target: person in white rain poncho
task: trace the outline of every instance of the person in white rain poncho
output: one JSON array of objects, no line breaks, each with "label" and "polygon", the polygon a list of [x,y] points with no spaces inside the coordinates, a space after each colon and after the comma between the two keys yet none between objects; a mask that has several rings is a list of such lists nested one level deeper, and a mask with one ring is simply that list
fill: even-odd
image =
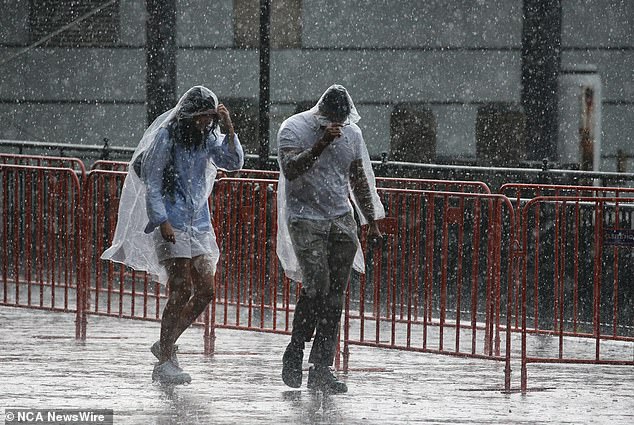
[{"label": "person in white rain poncho", "polygon": [[330,86],[312,109],[292,116],[283,122],[278,133],[278,157],[281,173],[278,188],[278,256],[287,276],[302,283],[302,289],[295,308],[291,340],[284,353],[282,375],[285,385],[296,388],[301,386],[304,343],[314,338],[309,359],[313,366],[309,370],[307,387],[333,393],[347,392],[347,386],[330,372],[334,357],[345,290],[353,266],[361,272],[364,266],[350,195],[358,209],[360,219],[368,223],[368,236],[373,239],[382,237],[377,222],[386,215],[376,192],[374,176],[361,130],[356,124],[360,117],[347,90],[341,85]]},{"label": "person in white rain poncho", "polygon": [[[178,366],[175,342],[204,310],[214,296],[214,277],[219,251],[211,223],[208,199],[211,193],[217,169],[237,170],[243,167],[244,153],[233,128],[229,112],[218,100],[213,92],[202,86],[195,86],[188,90],[180,99],[175,107],[159,116],[145,132],[133,156],[121,197],[117,226],[112,246],[104,252],[101,258],[125,264],[137,270],[145,271],[169,287],[170,294],[162,315],[160,339],[150,349],[158,360],[151,377],[161,382],[178,384],[191,381],[191,377]],[[220,133],[219,123],[227,133]]]}]

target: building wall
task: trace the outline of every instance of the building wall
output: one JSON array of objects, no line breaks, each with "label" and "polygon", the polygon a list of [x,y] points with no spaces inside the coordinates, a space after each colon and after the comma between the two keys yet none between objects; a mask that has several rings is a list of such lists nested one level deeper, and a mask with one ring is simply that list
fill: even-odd
[{"label": "building wall", "polygon": [[[615,156],[619,148],[633,157],[629,162],[628,171],[632,172],[634,168],[634,2],[627,0],[564,0],[562,14],[562,68],[572,64],[587,64],[596,65],[603,87],[602,120],[602,155]],[[602,171],[616,171],[616,162],[614,158],[602,160]]]},{"label": "building wall", "polygon": [[[315,101],[332,82],[347,86],[363,119],[360,123],[373,158],[390,149],[390,113],[401,102],[420,103],[434,112],[437,132],[436,153],[439,158],[472,159],[476,156],[475,125],[478,108],[490,102],[520,103],[522,0],[420,0],[273,0],[273,48],[271,56],[271,149],[275,150],[275,135],[281,121],[294,112],[296,103]],[[145,8],[143,0],[120,1],[120,42],[114,47],[47,47],[34,49],[0,66],[0,138],[90,144],[100,144],[106,136],[114,146],[136,146],[145,126]],[[603,81],[603,154],[614,154],[619,148],[632,153],[634,126],[634,2],[623,0],[562,0],[562,63],[596,64]],[[244,12],[258,0],[177,0],[178,92],[182,93],[193,84],[206,84],[222,98],[251,98],[257,105],[258,87],[258,52],[251,33],[245,33],[244,25],[257,25],[257,15]],[[0,14],[0,59],[12,56],[29,44],[29,0],[4,0],[8,13]],[[604,160],[603,169],[614,169],[614,160]]]}]

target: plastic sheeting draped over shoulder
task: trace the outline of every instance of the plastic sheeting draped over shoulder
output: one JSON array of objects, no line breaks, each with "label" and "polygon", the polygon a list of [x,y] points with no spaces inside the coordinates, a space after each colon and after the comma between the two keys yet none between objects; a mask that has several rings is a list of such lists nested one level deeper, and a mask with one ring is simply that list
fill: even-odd
[{"label": "plastic sheeting draped over shoulder", "polygon": [[[146,192],[145,185],[137,174],[133,165],[139,156],[152,147],[152,143],[158,143],[156,136],[160,129],[165,128],[177,119],[194,117],[198,112],[216,108],[218,104],[217,96],[205,86],[194,86],[181,97],[175,107],[167,111],[154,120],[144,133],[135,151],[129,164],[129,171],[124,183],[120,200],[118,215],[118,220],[112,245],[102,254],[101,258],[124,264],[138,271],[144,271],[151,275],[152,279],[163,283],[167,283],[167,273],[164,267],[159,263],[154,244],[152,234],[146,234],[144,230],[148,220],[146,208]],[[210,196],[217,170],[212,161],[209,161],[209,165],[206,169],[205,175],[207,198]],[[218,127],[214,129],[215,137],[221,137]]]},{"label": "plastic sheeting draped over shoulder", "polygon": [[[297,281],[302,281],[302,274],[295,254],[292,245],[288,229],[288,222],[285,189],[285,177],[280,163],[280,172],[277,201],[278,205],[277,254],[287,278]],[[372,197],[375,215],[374,220],[385,218],[385,211],[377,193],[375,178],[366,146],[363,142],[362,151],[362,157],[363,167]],[[320,116],[320,108],[323,104],[325,96],[332,90],[344,91],[350,106],[350,110],[344,124],[356,124],[361,118],[348,92],[343,86],[335,84],[329,87],[322,95],[316,104],[308,111],[318,116],[318,119],[325,118]],[[365,262],[361,247],[359,244],[352,267],[360,273],[365,273]],[[362,224],[368,223],[359,207],[359,202],[349,186],[350,196]]]}]

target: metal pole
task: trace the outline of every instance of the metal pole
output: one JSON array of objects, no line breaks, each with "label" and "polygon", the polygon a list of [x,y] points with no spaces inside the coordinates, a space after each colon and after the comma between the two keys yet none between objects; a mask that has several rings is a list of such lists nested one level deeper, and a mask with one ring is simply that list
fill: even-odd
[{"label": "metal pole", "polygon": [[259,91],[259,168],[264,169],[266,168],[269,156],[269,136],[270,114],[270,0],[260,0],[260,41],[259,58],[260,68]]},{"label": "metal pole", "polygon": [[165,111],[173,107],[176,101],[176,41],[175,37],[176,25],[176,0],[146,0],[147,15],[146,32],[147,36],[146,45],[146,91],[148,124]]},{"label": "metal pole", "polygon": [[558,103],[558,85],[561,57],[561,35],[562,15],[561,0],[544,1],[540,0],[524,0],[523,11],[522,51],[522,90],[521,95],[522,103],[526,117],[526,129],[527,153],[528,159],[535,160],[547,159],[551,161],[557,159]]}]

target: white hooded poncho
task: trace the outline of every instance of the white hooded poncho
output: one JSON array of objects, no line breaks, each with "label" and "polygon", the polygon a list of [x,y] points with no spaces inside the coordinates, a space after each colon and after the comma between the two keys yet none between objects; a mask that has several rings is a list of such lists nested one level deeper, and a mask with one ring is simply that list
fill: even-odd
[{"label": "white hooded poncho", "polygon": [[[288,213],[286,205],[286,195],[285,190],[286,180],[280,163],[280,171],[277,201],[278,205],[277,254],[286,276],[294,281],[302,281],[302,275],[297,258],[294,252],[288,229]],[[362,159],[365,175],[371,191],[375,215],[374,219],[378,220],[385,217],[385,211],[377,193],[375,179],[366,145],[362,142]],[[326,93],[333,89],[345,90],[351,109],[346,124],[355,125],[361,119],[347,90],[339,85],[333,85],[326,90],[319,100],[308,112],[319,116],[319,108]],[[358,245],[353,265],[354,269],[362,273],[366,270],[363,253],[360,245]],[[358,206],[358,202],[350,186],[349,187],[350,195],[362,224],[366,224],[366,220]],[[278,133],[278,146],[281,131],[285,128],[284,122]],[[326,118],[320,116],[320,121]],[[294,118],[290,117],[288,121]]]},{"label": "white hooded poncho", "polygon": [[[124,182],[119,207],[117,224],[112,244],[102,255],[102,259],[124,264],[135,270],[147,272],[153,280],[163,283],[167,283],[167,271],[159,262],[156,252],[152,234],[144,232],[148,219],[146,205],[146,189],[144,184],[137,174],[133,165],[139,156],[150,148],[157,140],[156,135],[161,128],[165,128],[176,119],[191,117],[190,111],[195,108],[190,102],[192,91],[196,90],[204,96],[213,99],[214,105],[218,105],[217,97],[211,90],[202,86],[195,86],[188,90],[179,100],[175,107],[167,111],[154,120],[144,133],[135,151],[129,164],[129,171]],[[206,192],[205,203],[211,194],[217,170],[213,162],[209,161],[205,171]],[[211,255],[215,265],[219,258],[219,251],[216,246]],[[216,126],[214,132],[217,139],[223,137]]]}]

